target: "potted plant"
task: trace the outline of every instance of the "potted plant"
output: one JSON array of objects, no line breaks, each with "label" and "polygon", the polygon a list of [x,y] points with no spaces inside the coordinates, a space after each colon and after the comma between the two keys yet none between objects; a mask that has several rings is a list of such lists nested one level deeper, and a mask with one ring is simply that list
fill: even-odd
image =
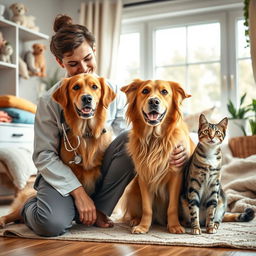
[{"label": "potted plant", "polygon": [[246,96],[246,93],[245,93],[241,96],[239,106],[236,108],[232,101],[230,99],[227,105],[228,110],[231,116],[230,118],[229,116],[229,124],[228,128],[229,138],[233,137],[246,136],[246,128],[245,130],[247,118],[246,114],[250,111],[250,107],[248,105],[244,105],[244,101]]},{"label": "potted plant", "polygon": [[251,104],[250,104],[245,107],[246,113],[250,114],[251,113],[253,114],[252,115],[248,117],[251,131],[251,136],[246,136],[234,137],[230,139],[229,140],[229,146],[232,152],[233,156],[243,158],[256,154],[256,99],[253,99]]},{"label": "potted plant", "polygon": [[249,118],[249,122],[252,136],[253,135],[256,135],[256,99],[253,99],[251,104],[248,106],[250,111],[252,111],[252,118]]}]

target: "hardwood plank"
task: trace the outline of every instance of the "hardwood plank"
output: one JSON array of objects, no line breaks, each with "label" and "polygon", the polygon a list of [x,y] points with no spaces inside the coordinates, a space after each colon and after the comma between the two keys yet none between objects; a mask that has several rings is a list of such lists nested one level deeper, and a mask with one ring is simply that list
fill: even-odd
[{"label": "hardwood plank", "polygon": [[230,255],[243,256],[249,256],[256,255],[256,252],[245,250],[241,250],[226,248],[207,248],[191,247],[169,246],[159,246],[149,245],[148,247],[144,248],[140,251],[140,255],[153,256],[157,255],[166,256],[218,256],[226,256]]},{"label": "hardwood plank", "polygon": [[125,255],[135,255],[136,252],[139,251],[145,247],[144,245],[115,244],[113,243],[96,243],[76,241],[65,241],[51,240],[47,240],[16,238],[4,238],[0,237],[0,256],[8,256],[25,255],[48,256],[54,253],[54,256],[87,255],[93,256],[116,255],[120,256]]},{"label": "hardwood plank", "polygon": [[145,245],[133,244],[102,243],[98,243],[77,241],[70,241],[48,240],[17,238],[8,238],[0,237],[0,256],[52,256],[50,255],[59,256],[74,256],[78,255],[101,256],[170,256],[216,256],[251,256],[256,255],[256,251],[246,250],[239,250],[227,248],[202,248],[192,247],[170,246]]}]

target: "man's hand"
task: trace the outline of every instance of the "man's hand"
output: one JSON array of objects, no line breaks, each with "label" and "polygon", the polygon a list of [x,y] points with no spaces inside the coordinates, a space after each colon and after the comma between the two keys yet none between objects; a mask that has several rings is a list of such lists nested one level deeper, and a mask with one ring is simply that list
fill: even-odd
[{"label": "man's hand", "polygon": [[79,213],[79,220],[84,224],[89,226],[94,224],[96,220],[96,209],[94,203],[90,197],[87,194],[82,186],[74,190],[70,193],[73,197],[75,202],[75,205]]},{"label": "man's hand", "polygon": [[182,166],[187,162],[188,158],[188,153],[186,149],[185,149],[183,145],[179,144],[173,151],[171,155],[170,162],[171,165],[175,165],[175,167],[180,167]]}]

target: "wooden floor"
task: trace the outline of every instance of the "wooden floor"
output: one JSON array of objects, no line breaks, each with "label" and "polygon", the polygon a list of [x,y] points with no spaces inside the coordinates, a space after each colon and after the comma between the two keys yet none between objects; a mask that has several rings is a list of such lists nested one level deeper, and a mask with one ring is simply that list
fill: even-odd
[{"label": "wooden floor", "polygon": [[185,247],[165,246],[143,245],[120,244],[112,243],[101,243],[81,242],[67,241],[47,240],[16,238],[6,238],[0,237],[0,256],[67,256],[78,256],[82,255],[91,256],[160,256],[215,256],[249,256],[256,255],[256,251],[226,249],[222,248],[207,248]]},{"label": "wooden floor", "polygon": [[[0,237],[0,256],[78,256],[82,255],[91,256],[161,256],[232,256],[256,256],[256,251],[227,249],[221,248],[209,248],[187,247],[166,246],[144,245],[133,244],[101,243],[84,242],[66,241],[38,239],[12,238],[8,238]],[[0,215],[5,215],[8,211],[8,205],[0,205]]]}]

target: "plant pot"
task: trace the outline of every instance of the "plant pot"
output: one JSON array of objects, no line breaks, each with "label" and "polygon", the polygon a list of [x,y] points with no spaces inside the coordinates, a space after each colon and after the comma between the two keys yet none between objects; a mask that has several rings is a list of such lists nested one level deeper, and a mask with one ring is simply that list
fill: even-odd
[{"label": "plant pot", "polygon": [[239,137],[243,136],[245,135],[243,131],[246,127],[246,124],[247,120],[245,119],[229,119],[228,122],[228,138]]},{"label": "plant pot", "polygon": [[231,138],[228,143],[233,156],[235,157],[244,158],[256,154],[256,135],[252,135],[254,136],[246,136]]}]

